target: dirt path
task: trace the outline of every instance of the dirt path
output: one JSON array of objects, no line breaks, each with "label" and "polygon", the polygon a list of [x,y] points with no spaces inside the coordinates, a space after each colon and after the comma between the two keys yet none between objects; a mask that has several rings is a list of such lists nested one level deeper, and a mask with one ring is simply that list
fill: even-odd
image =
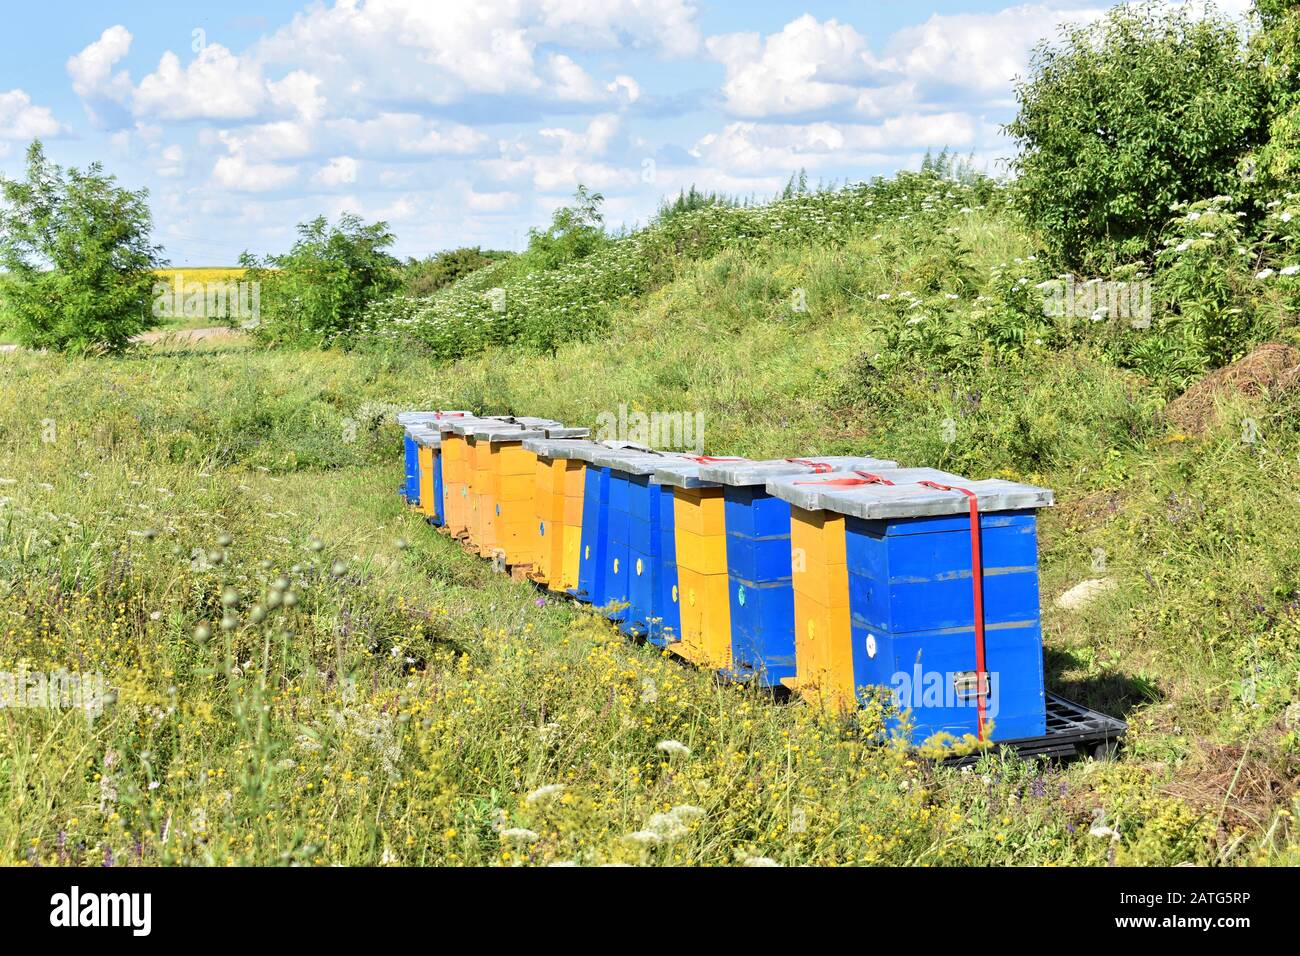
[{"label": "dirt path", "polygon": [[[241,330],[224,327],[210,327],[208,328],[161,330],[142,333],[131,340],[141,344],[151,344],[160,343],[180,345],[202,341],[237,340],[243,338],[245,333]],[[19,351],[21,346],[14,344],[0,344],[0,353],[9,353]]]},{"label": "dirt path", "polygon": [[150,331],[137,336],[132,341],[145,344],[165,341],[171,343],[183,343],[223,339],[231,339],[242,338],[244,334],[241,330],[224,327],[211,327],[205,328]]}]

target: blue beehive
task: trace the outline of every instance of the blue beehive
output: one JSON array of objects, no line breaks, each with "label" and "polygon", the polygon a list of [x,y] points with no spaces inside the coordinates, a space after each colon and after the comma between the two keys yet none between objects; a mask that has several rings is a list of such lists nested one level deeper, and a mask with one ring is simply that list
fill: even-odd
[{"label": "blue beehive", "polygon": [[604,603],[612,606],[609,615],[625,632],[637,637],[650,637],[661,630],[660,598],[661,488],[649,480],[656,467],[679,455],[625,448],[594,453],[591,464],[609,471],[607,541],[604,556]]},{"label": "blue beehive", "polygon": [[[395,417],[397,422],[404,430],[404,481],[401,491],[401,496],[405,502],[413,506],[420,505],[420,471],[418,451],[419,447],[413,431],[422,427],[432,428],[437,434],[436,423],[441,420],[465,417],[469,413],[462,411],[410,411],[398,413]],[[434,483],[440,487],[440,475]],[[436,467],[441,467],[435,454]],[[441,506],[434,509],[441,515]]]},{"label": "blue beehive", "polygon": [[[407,435],[413,442],[416,448],[415,495],[411,500],[413,504],[427,512],[427,521],[436,526],[441,526],[443,522],[443,502],[441,476],[441,433],[434,428],[424,425],[412,426]],[[431,479],[432,501],[425,502],[420,490],[421,480],[423,476],[419,461],[419,452],[420,448],[429,448],[432,470]]]},{"label": "blue beehive", "polygon": [[658,544],[655,553],[657,564],[654,585],[655,589],[652,614],[647,624],[647,640],[656,646],[664,647],[678,640],[681,631],[676,550],[674,527],[674,498],[670,487],[665,488],[651,479],[650,488],[655,492],[659,518],[657,526]]},{"label": "blue beehive", "polygon": [[[1037,569],[1036,510],[1053,502],[1050,490],[1000,480],[968,481],[947,475],[932,487],[914,482],[919,468],[878,473],[893,485],[874,484],[851,487],[805,485],[806,501],[789,495],[794,504],[844,514],[852,636],[851,651],[855,686],[888,686],[899,709],[911,711],[914,742],[941,733],[980,736],[996,741],[1038,736],[1047,732]],[[984,679],[980,678],[977,666],[980,627],[983,631]],[[980,573],[977,577],[971,538],[978,527]],[[983,728],[979,708],[981,695],[984,701]],[[983,612],[976,614],[977,593]],[[978,509],[971,514],[971,495]]]},{"label": "blue beehive", "polygon": [[418,447],[409,428],[404,432],[405,468],[405,479],[403,487],[402,497],[408,504],[415,505],[419,504],[419,476]]},{"label": "blue beehive", "polygon": [[737,679],[756,679],[767,686],[779,686],[783,678],[795,677],[794,603],[790,539],[791,520],[789,503],[765,491],[766,481],[787,476],[824,474],[855,469],[877,469],[896,466],[896,462],[871,458],[849,457],[821,457],[762,461],[717,462],[701,465],[699,478],[722,485],[725,501],[726,542],[732,639],[732,668]]},{"label": "blue beehive", "polygon": [[607,570],[611,563],[609,558],[611,469],[594,463],[593,456],[623,449],[643,453],[649,450],[643,447],[616,442],[593,442],[573,451],[572,457],[587,462],[584,478],[584,489],[578,587],[570,593],[580,601],[602,607],[609,603],[606,594]]}]

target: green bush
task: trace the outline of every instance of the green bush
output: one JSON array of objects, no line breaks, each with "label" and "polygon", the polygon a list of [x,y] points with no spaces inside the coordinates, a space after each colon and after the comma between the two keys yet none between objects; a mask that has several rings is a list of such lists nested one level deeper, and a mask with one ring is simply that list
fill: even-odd
[{"label": "green bush", "polygon": [[267,344],[327,344],[349,336],[369,303],[399,286],[398,261],[385,251],[396,239],[383,221],[367,225],[356,215],[344,214],[334,227],[323,216],[298,226],[299,237],[288,253],[259,260],[245,252],[240,264],[250,270],[246,280],[260,283],[262,316],[254,334]]},{"label": "green bush", "polygon": [[103,174],[101,164],[93,163],[85,170],[63,169],[47,160],[39,140],[28,149],[26,181],[0,180],[0,266],[8,273],[0,287],[0,310],[10,331],[28,348],[80,351],[122,351],[134,336],[158,324],[150,308],[154,268],[160,265],[159,248],[150,244],[152,221],[145,191],[133,192],[117,186],[115,177]]},{"label": "green bush", "polygon": [[1096,24],[1065,29],[1061,45],[1041,44],[1034,50],[1029,77],[1017,85],[1018,115],[1007,128],[1022,150],[1013,165],[1019,177],[1019,196],[1030,221],[1040,230],[1047,249],[1068,268],[1100,270],[1153,252],[1172,205],[1232,192],[1239,186],[1238,164],[1244,153],[1262,141],[1265,123],[1263,78],[1247,58],[1238,28],[1232,22],[1212,16],[1194,19],[1187,10],[1147,5],[1115,8]]},{"label": "green bush", "polygon": [[1267,89],[1268,130],[1266,143],[1250,158],[1248,172],[1258,178],[1258,187],[1262,192],[1275,194],[1293,186],[1300,178],[1300,73],[1295,66],[1300,60],[1300,4],[1283,0],[1255,0],[1263,28],[1251,39],[1252,60],[1260,72]]},{"label": "green bush", "polygon": [[523,257],[528,267],[546,270],[551,270],[586,258],[609,241],[604,230],[601,208],[605,198],[602,194],[590,192],[584,185],[578,185],[573,204],[556,209],[549,228],[530,230],[528,250]]},{"label": "green bush", "polygon": [[476,246],[444,251],[423,260],[410,259],[403,268],[401,290],[405,294],[419,297],[429,295],[473,272],[510,257],[513,253],[491,250],[485,251]]}]

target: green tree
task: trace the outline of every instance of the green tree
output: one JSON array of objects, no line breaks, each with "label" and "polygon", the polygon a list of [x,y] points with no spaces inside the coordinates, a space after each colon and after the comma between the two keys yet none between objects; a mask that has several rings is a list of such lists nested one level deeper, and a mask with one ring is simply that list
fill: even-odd
[{"label": "green tree", "polygon": [[1267,196],[1294,189],[1300,181],[1300,3],[1283,0],[1255,0],[1262,29],[1251,38],[1251,56],[1266,86],[1268,127],[1267,142],[1248,161],[1247,172],[1258,179],[1257,190]]},{"label": "green tree", "polygon": [[267,343],[323,344],[347,337],[369,303],[400,286],[399,262],[386,251],[396,240],[384,221],[367,225],[355,214],[343,214],[334,226],[323,216],[297,226],[298,238],[288,253],[259,260],[245,252],[240,263],[249,270],[248,280],[260,282],[262,319],[254,334]]},{"label": "green tree", "polygon": [[1151,255],[1172,205],[1232,192],[1240,185],[1238,162],[1264,135],[1263,85],[1258,71],[1250,66],[1237,25],[1212,13],[1198,20],[1186,10],[1152,5],[1115,8],[1094,25],[1065,28],[1060,45],[1043,43],[1034,49],[1029,78],[1017,84],[1018,115],[1007,128],[1022,150],[1014,162],[1022,205],[1050,251],[1068,268],[1105,269],[1118,262]]},{"label": "green tree", "polygon": [[575,192],[573,204],[556,209],[550,227],[530,230],[527,254],[530,264],[543,269],[553,269],[570,262],[585,258],[608,241],[604,228],[604,219],[601,207],[604,201],[603,193],[589,191],[585,185],[580,184]]},{"label": "green tree", "polygon": [[8,325],[24,347],[61,350],[118,352],[126,348],[132,337],[158,324],[151,311],[152,270],[161,265],[160,248],[150,243],[152,220],[145,190],[133,192],[116,185],[116,179],[95,162],[82,171],[50,163],[39,140],[28,148],[26,178],[22,181],[0,178],[0,266],[8,273],[0,289]]}]

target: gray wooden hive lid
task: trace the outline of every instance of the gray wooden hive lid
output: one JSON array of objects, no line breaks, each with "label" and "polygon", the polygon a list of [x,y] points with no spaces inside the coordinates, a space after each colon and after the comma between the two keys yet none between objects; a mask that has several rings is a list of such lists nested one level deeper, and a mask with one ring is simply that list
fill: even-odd
[{"label": "gray wooden hive lid", "polygon": [[574,427],[559,425],[538,426],[548,438],[561,439],[577,439],[589,437],[590,429],[583,427]]},{"label": "gray wooden hive lid", "polygon": [[686,488],[719,487],[718,482],[701,479],[700,470],[706,465],[730,464],[734,466],[747,460],[738,458],[733,461],[718,460],[701,462],[690,457],[683,457],[676,461],[669,462],[656,469],[652,480],[658,484]]},{"label": "gray wooden hive lid", "polygon": [[969,500],[962,492],[934,489],[917,482],[926,480],[965,488],[974,493],[981,513],[1049,507],[1054,501],[1052,492],[1048,489],[997,479],[973,481],[932,469],[898,469],[881,471],[881,476],[896,483],[892,485],[868,484],[850,487],[802,482],[790,478],[769,481],[767,489],[770,493],[806,510],[823,510],[869,520],[885,520],[958,514],[963,514],[969,511]]},{"label": "gray wooden hive lid", "polygon": [[431,423],[429,427],[436,427],[442,435],[452,434],[467,435],[467,429],[471,429],[478,424],[488,421],[495,421],[475,416],[465,416],[452,418],[443,418]]},{"label": "gray wooden hive lid", "polygon": [[770,479],[793,475],[809,476],[818,474],[809,463],[829,466],[831,472],[850,471],[856,469],[875,470],[898,467],[896,461],[864,457],[838,456],[819,456],[810,458],[725,462],[703,464],[698,472],[701,480],[736,486],[765,485]]},{"label": "gray wooden hive lid", "polygon": [[624,451],[630,453],[645,453],[653,451],[646,446],[635,443],[613,440],[591,442],[576,451],[573,457],[591,463],[596,455],[611,451]]},{"label": "gray wooden hive lid", "polygon": [[472,434],[476,442],[498,443],[509,442],[521,442],[527,438],[541,438],[546,437],[545,432],[539,428],[530,428],[517,424],[510,424],[498,422],[485,422],[479,424],[466,434]]},{"label": "gray wooden hive lid", "polygon": [[441,445],[441,433],[436,430],[423,426],[414,426],[408,431],[412,438],[418,445],[438,449]]},{"label": "gray wooden hive lid", "polygon": [[398,423],[404,426],[431,422],[447,417],[462,417],[469,416],[470,412],[451,410],[449,411],[406,411],[397,413],[395,418]]},{"label": "gray wooden hive lid", "polygon": [[528,438],[523,441],[524,448],[542,458],[561,459],[574,459],[578,457],[576,453],[580,446],[596,444],[584,438]]},{"label": "gray wooden hive lid", "polygon": [[[854,472],[862,472],[880,477],[897,485],[910,484],[928,480],[944,484],[962,484],[968,480],[956,474],[930,468],[901,468],[867,469],[863,468],[844,473],[817,475],[784,476],[768,480],[766,487],[767,492],[805,510],[820,510],[825,507],[821,502],[823,496],[842,489],[843,480],[864,477]],[[881,487],[881,485],[864,485],[846,489],[852,491],[865,487]]]},{"label": "gray wooden hive lid", "polygon": [[641,451],[637,449],[625,448],[594,452],[591,463],[599,467],[608,467],[628,474],[641,475],[652,475],[659,466],[669,461],[680,458],[679,454],[667,452]]}]

